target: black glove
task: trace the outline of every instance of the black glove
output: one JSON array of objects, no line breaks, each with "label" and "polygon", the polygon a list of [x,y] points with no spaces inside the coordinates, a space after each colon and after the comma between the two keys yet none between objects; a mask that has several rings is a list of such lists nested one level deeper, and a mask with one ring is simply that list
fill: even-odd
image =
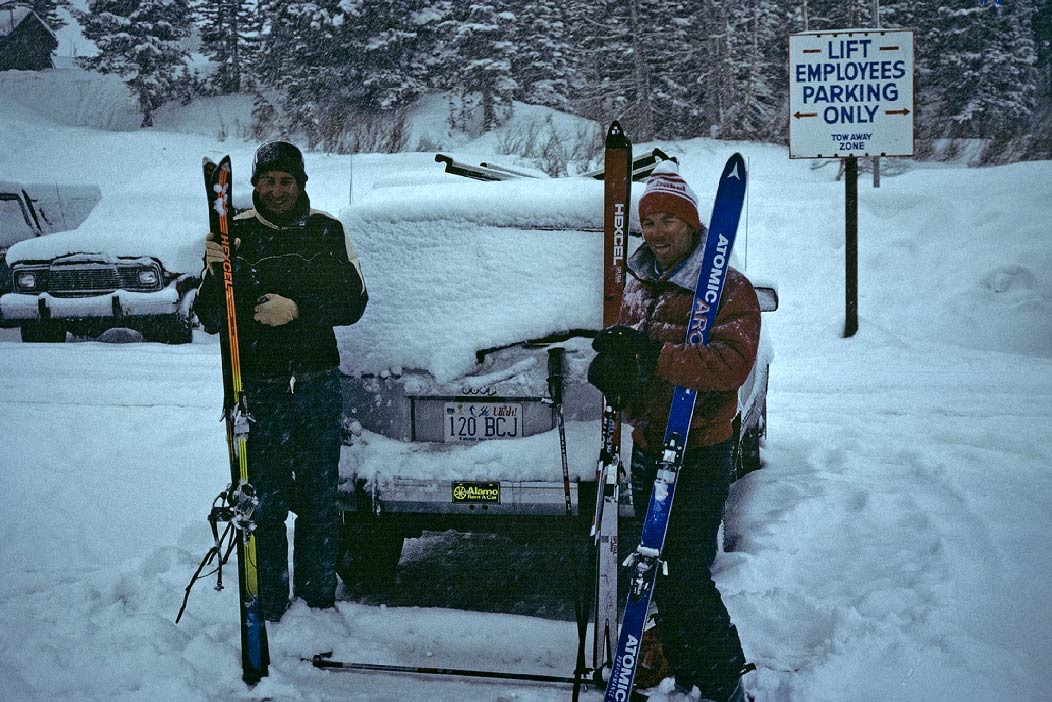
[{"label": "black glove", "polygon": [[588,369],[588,381],[600,390],[614,409],[621,409],[626,404],[636,398],[640,391],[639,364],[635,357],[619,354],[601,353],[596,355]]},{"label": "black glove", "polygon": [[593,347],[598,353],[589,368],[588,381],[603,392],[612,406],[619,409],[628,403],[637,400],[654,371],[663,344],[632,328],[618,325],[604,329],[593,341]]},{"label": "black glove", "polygon": [[644,333],[631,327],[620,325],[615,325],[602,330],[593,341],[592,346],[597,353],[607,353],[637,357],[641,364],[648,372],[652,372],[664,343],[652,339]]}]

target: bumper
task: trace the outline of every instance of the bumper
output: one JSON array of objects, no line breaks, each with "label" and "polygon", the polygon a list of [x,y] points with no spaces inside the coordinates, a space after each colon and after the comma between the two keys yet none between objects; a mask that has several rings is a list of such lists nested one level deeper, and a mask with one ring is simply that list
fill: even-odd
[{"label": "bumper", "polygon": [[152,318],[178,315],[184,306],[182,298],[174,283],[160,291],[147,293],[130,292],[121,290],[101,295],[82,297],[55,297],[48,293],[33,295],[29,294],[9,293],[0,297],[0,325],[7,327],[17,326],[27,321],[70,320],[125,320],[139,318]]},{"label": "bumper", "polygon": [[[368,485],[361,479],[343,487],[338,496],[340,510],[353,518],[369,520],[381,517],[393,524],[406,536],[419,536],[422,532],[452,530],[464,532],[513,533],[534,526],[551,524],[553,518],[566,518],[565,489],[561,482],[497,481],[484,484],[488,494],[477,501],[466,495],[463,488],[479,484],[469,482],[416,480],[395,478]],[[591,520],[596,498],[595,483],[574,481],[570,485],[572,515]],[[629,487],[623,483],[619,511],[620,519],[634,519]]]},{"label": "bumper", "polygon": [[[485,483],[488,490],[487,496],[477,499],[467,496],[459,497],[458,487],[469,487],[480,483],[452,481],[431,481],[396,478],[384,481],[365,497],[374,513],[414,514],[533,516],[565,516],[565,495],[562,483],[497,481]],[[344,510],[351,511],[357,510],[353,495],[343,494]],[[571,504],[576,514],[578,504],[578,484],[571,483]]]}]

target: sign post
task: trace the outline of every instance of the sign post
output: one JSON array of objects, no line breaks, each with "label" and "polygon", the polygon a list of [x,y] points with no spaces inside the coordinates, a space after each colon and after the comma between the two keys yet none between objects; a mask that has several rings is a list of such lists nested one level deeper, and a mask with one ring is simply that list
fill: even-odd
[{"label": "sign post", "polygon": [[847,338],[854,336],[858,329],[858,234],[857,157],[851,156],[846,159],[845,178],[845,321],[843,336]]},{"label": "sign post", "polygon": [[913,32],[904,30],[847,29],[805,32],[789,35],[789,158],[845,158],[846,300],[845,337],[853,336],[858,330],[857,279],[857,157],[894,156],[913,156],[914,150]]}]

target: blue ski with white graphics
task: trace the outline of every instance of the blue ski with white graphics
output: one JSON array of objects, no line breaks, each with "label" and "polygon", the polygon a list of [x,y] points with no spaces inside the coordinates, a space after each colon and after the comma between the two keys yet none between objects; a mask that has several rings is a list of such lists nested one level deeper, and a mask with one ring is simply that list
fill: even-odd
[{"label": "blue ski with white graphics", "polygon": [[[625,702],[631,698],[638,661],[639,644],[643,634],[648,609],[662,564],[661,558],[678,477],[695,404],[696,391],[676,385],[674,392],[665,434],[662,455],[643,526],[640,544],[624,564],[633,571],[617,647],[605,693],[604,702]],[[727,161],[721,176],[706,239],[702,265],[695,291],[693,308],[686,335],[686,343],[706,345],[716,317],[744,200],[747,174],[743,157],[736,153]]]}]

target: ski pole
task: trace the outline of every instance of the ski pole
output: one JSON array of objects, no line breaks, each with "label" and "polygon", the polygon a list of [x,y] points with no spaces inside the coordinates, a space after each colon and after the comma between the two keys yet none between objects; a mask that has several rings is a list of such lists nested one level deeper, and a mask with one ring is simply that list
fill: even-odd
[{"label": "ski pole", "polygon": [[572,518],[573,514],[569,473],[562,399],[563,391],[563,372],[565,351],[564,347],[553,347],[548,350],[548,379],[549,393],[557,415],[557,424],[560,442],[565,503],[565,510],[568,518]]},{"label": "ski pole", "polygon": [[576,527],[572,505],[563,408],[564,367],[565,349],[561,347],[552,347],[548,352],[549,390],[557,416],[557,423],[560,442],[565,504],[571,559],[571,570],[574,600],[574,608],[578,629],[578,649],[574,676],[572,700],[578,702],[581,686],[581,678],[586,672],[585,650],[588,624],[588,614],[579,582],[576,540]]},{"label": "ski pole", "polygon": [[[514,680],[558,684],[580,684],[581,680],[577,674],[573,677],[526,673],[503,672],[497,671],[379,664],[332,660],[332,651],[314,655],[311,664],[320,669],[356,671],[369,671],[410,674],[471,677]],[[600,686],[602,681],[593,678],[589,684]],[[594,675],[596,671],[584,670],[585,674]]]}]

